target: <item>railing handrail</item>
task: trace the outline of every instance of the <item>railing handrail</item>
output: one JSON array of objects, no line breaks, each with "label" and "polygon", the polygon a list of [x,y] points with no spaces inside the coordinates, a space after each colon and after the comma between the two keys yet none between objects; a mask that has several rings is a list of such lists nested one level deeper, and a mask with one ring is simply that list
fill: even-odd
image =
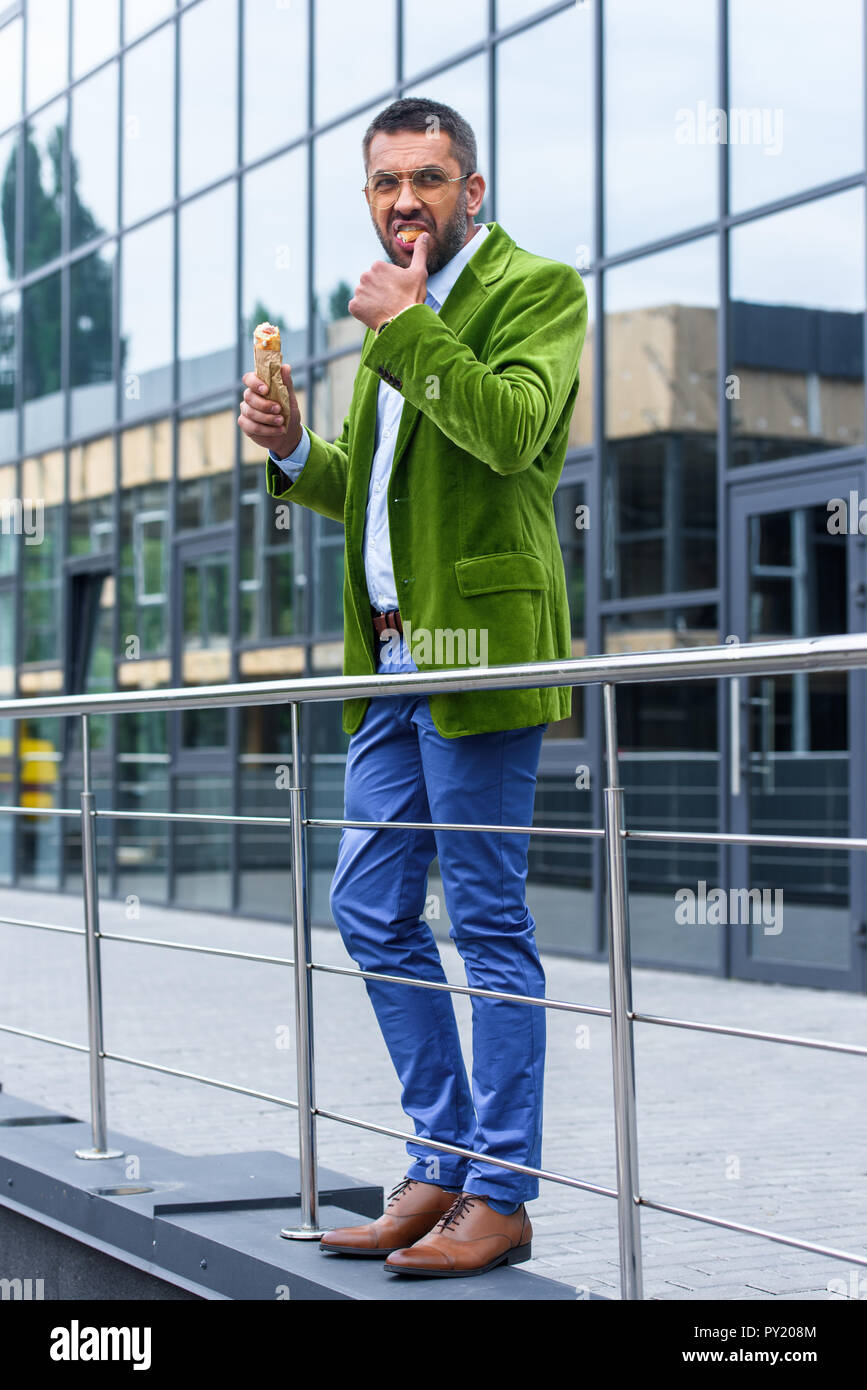
[{"label": "railing handrail", "polygon": [[[867,1267],[866,1256],[651,1200],[639,1190],[633,1031],[636,1022],[729,1033],[774,1041],[865,1054],[864,1048],[640,1014],[632,1006],[626,847],[629,840],[705,839],[720,843],[781,843],[819,848],[830,842],[820,837],[761,836],[626,829],[620,776],[615,696],[617,684],[675,680],[733,678],[736,693],[740,677],[867,668],[867,632],[552,661],[386,675],[324,677],[84,695],[34,697],[0,702],[0,718],[81,715],[83,780],[80,800],[85,930],[65,929],[85,937],[88,993],[88,1046],[4,1024],[0,1030],[89,1053],[93,1148],[75,1150],[81,1159],[101,1159],[122,1154],[107,1146],[104,1061],[122,1062],[288,1106],[298,1111],[301,1221],[280,1235],[306,1239],[319,1237],[315,1122],[318,1116],[412,1141],[411,1134],[323,1109],[315,1100],[311,983],[315,969],[388,981],[382,973],[328,967],[311,959],[305,835],[310,826],[355,824],[344,819],[323,821],[308,816],[301,776],[300,708],[304,703],[403,694],[602,684],[606,778],[603,828],[503,827],[499,830],[600,837],[604,840],[609,956],[610,1008],[600,1009],[545,998],[499,995],[525,1004],[607,1015],[611,1026],[617,1188],[604,1188],[570,1176],[490,1157],[492,1163],[580,1189],[617,1198],[622,1297],[643,1298],[640,1223],[640,1206],[754,1235]],[[287,824],[292,838],[293,958],[271,961],[294,968],[297,1101],[293,1101],[221,1080],[108,1051],[103,1044],[99,945],[103,939],[253,959],[247,953],[100,932],[95,825],[100,814],[130,818],[200,819]],[[137,711],[272,704],[290,705],[292,743],[289,817],[218,817],[206,814],[97,812],[92,786],[88,715]],[[430,1147],[471,1157],[469,1152],[431,1138]],[[436,988],[474,995],[490,992],[442,983]],[[55,925],[0,918],[12,925],[59,930]],[[867,848],[867,840],[837,839],[841,848]],[[393,983],[422,988],[427,982],[395,976]],[[49,814],[77,814],[66,810],[39,808]],[[0,807],[16,814],[24,807]]]},{"label": "railing handrail", "polygon": [[0,718],[133,712],[139,711],[342,700],[404,694],[465,692],[475,689],[519,689],[600,684],[621,684],[839,670],[867,667],[867,632],[817,637],[633,653],[620,653],[571,659],[408,673],[294,678],[267,681],[58,696],[36,696],[0,701]]}]

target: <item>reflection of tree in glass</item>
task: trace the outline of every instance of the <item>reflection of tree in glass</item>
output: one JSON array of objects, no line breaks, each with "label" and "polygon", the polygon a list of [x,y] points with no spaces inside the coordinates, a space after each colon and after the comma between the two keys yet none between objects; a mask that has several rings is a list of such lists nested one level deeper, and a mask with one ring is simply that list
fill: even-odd
[{"label": "reflection of tree in glass", "polygon": [[287,331],[285,319],[278,315],[271,315],[262,301],[257,299],[253,309],[244,324],[244,335],[247,340],[252,339],[255,328],[261,323],[267,322],[278,328],[281,333],[281,338],[285,338]]},{"label": "reflection of tree in glass", "polygon": [[349,303],[353,296],[354,290],[345,280],[341,280],[329,297],[329,314],[332,321],[344,318],[349,316]]},{"label": "reflection of tree in glass", "polygon": [[[70,277],[71,385],[111,379],[112,305],[112,266],[97,253],[73,265]],[[43,155],[28,130],[24,138],[24,240],[26,268],[36,268],[57,256],[61,243],[64,130],[59,124],[48,136]],[[52,275],[27,287],[21,359],[25,400],[60,390],[60,299],[57,278]],[[72,245],[100,235],[103,230],[78,195],[79,163],[73,156],[70,163],[69,200]],[[2,210],[7,256],[14,243],[14,196],[17,156],[16,146],[3,177]],[[44,161],[48,162],[52,177],[43,181]]]}]

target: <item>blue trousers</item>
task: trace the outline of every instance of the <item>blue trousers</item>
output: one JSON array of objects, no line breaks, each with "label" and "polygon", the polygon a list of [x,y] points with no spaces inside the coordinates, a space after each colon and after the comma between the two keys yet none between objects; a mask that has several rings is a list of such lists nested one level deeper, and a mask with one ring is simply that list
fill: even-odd
[{"label": "blue trousers", "polygon": [[[451,995],[444,991],[364,981],[402,1088],[402,1104],[419,1140],[406,1146],[413,1161],[406,1176],[486,1196],[508,1207],[538,1196],[538,1179],[484,1162],[486,1154],[540,1168],[546,1015],[544,1007],[472,997],[472,1089],[464,1065]],[[343,828],[330,897],[332,914],[350,955],[360,969],[443,982],[447,979],[425,911],[429,865],[437,854],[452,938],[463,959],[468,986],[542,997],[546,982],[535,941],[535,923],[524,900],[529,836],[480,832],[347,828]],[[345,776],[345,819],[531,825],[538,762],[545,725],[446,739],[434,727],[426,695],[372,698],[360,727],[350,739]],[[479,1155],[469,1160],[425,1146],[426,1138],[461,1146]]]}]

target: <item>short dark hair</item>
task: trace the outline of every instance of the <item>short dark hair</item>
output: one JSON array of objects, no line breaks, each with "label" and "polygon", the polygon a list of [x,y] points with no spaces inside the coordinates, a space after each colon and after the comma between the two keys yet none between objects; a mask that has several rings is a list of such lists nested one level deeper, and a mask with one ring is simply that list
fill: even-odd
[{"label": "short dark hair", "polygon": [[367,171],[370,145],[375,134],[403,131],[426,132],[431,129],[433,120],[450,138],[454,155],[463,174],[476,173],[477,151],[475,135],[467,121],[452,108],[442,103],[424,98],[402,98],[395,101],[378,113],[366,130],[362,144],[365,171]]}]

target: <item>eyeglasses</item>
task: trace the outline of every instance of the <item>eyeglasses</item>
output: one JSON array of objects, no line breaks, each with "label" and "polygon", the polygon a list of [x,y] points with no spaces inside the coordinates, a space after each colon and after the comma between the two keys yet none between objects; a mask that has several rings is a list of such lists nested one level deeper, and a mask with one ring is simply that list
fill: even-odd
[{"label": "eyeglasses", "polygon": [[374,206],[380,208],[391,207],[397,200],[402,183],[409,181],[418,197],[426,203],[437,203],[445,197],[450,183],[468,178],[470,174],[464,174],[451,179],[444,170],[434,165],[416,170],[410,177],[401,177],[395,172],[379,172],[369,177],[364,186],[364,191]]}]

